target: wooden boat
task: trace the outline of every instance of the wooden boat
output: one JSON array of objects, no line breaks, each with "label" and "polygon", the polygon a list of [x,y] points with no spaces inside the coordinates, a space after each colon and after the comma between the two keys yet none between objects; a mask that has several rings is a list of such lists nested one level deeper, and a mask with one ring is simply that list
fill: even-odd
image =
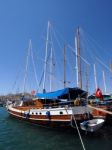
[{"label": "wooden boat", "polygon": [[86,98],[87,93],[84,91],[78,88],[64,88],[66,89],[55,91],[57,92],[43,93],[44,94],[38,93],[36,96],[38,97],[32,100],[21,100],[19,105],[16,105],[16,103],[11,104],[7,105],[7,109],[10,115],[19,119],[22,119],[30,122],[35,123],[39,125],[51,126],[56,127],[71,127],[71,123],[73,123],[73,116],[74,116],[77,122],[81,122],[85,120],[88,120],[92,112],[90,108],[87,107]]},{"label": "wooden boat", "polygon": [[104,123],[104,119],[93,119],[91,120],[85,121],[81,123],[80,124],[81,129],[89,132],[94,132],[101,128],[102,127]]},{"label": "wooden boat", "polygon": [[[36,94],[36,98],[32,100],[21,100],[19,105],[16,105],[16,103],[10,104],[7,105],[7,109],[11,116],[41,125],[58,126],[56,127],[63,126],[70,126],[71,128],[71,123],[73,126],[74,118],[73,120],[74,116],[77,122],[82,122],[82,121],[90,119],[93,113],[93,109],[89,108],[87,105],[87,92],[82,90],[82,82],[81,71],[80,50],[80,41],[79,27],[77,31],[76,42],[76,66],[77,86],[78,88],[67,88],[53,92],[46,93],[45,90],[46,76],[48,53],[48,41],[50,24],[48,21],[47,36],[46,43],[45,62],[43,78],[43,93],[40,93]],[[24,81],[24,88],[23,88],[25,91],[25,84],[27,76],[26,73],[28,69],[28,62],[29,54],[31,53],[33,60],[31,40],[29,46],[26,64],[26,67]],[[66,87],[66,55],[66,51],[64,48],[64,83],[64,87]],[[50,81],[50,91],[52,91],[51,88],[51,78]],[[52,73],[52,68],[51,68],[50,72]],[[35,66],[34,64],[33,62],[33,66]],[[34,67],[34,71],[35,73],[35,69]],[[37,82],[37,78],[36,76],[36,80]],[[51,53],[52,55],[52,51],[51,50]],[[34,62],[34,60],[31,61]],[[51,49],[52,50],[52,46]],[[51,65],[52,66],[52,62]]]},{"label": "wooden boat", "polygon": [[93,109],[93,113],[92,113],[94,118],[99,118],[106,119],[108,115],[111,115],[112,113],[111,104],[112,106],[112,100],[111,95],[107,94],[103,95],[104,94],[101,95],[102,99],[100,97],[96,97],[98,96],[94,94],[94,95],[89,96],[88,99],[88,104],[90,105],[87,105]]}]

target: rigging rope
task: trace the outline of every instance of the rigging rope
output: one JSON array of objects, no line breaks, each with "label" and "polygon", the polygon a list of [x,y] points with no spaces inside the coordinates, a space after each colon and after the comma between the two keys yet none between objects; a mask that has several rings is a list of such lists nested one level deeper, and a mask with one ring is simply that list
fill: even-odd
[{"label": "rigging rope", "polygon": [[96,56],[96,58],[99,62],[99,63],[105,67],[109,72],[111,72],[110,68],[98,58]]},{"label": "rigging rope", "polygon": [[25,88],[27,75],[28,67],[29,60],[30,50],[30,44],[29,44],[27,56],[26,61],[25,74],[23,82],[23,91],[25,94]]},{"label": "rigging rope", "polygon": [[32,49],[32,44],[30,39],[30,48],[32,60],[33,68],[35,76],[37,87],[39,86],[39,83],[37,78],[36,69],[34,61],[34,57]]},{"label": "rigging rope", "polygon": [[[90,66],[90,64],[87,60],[86,62],[86,58],[85,60],[82,56],[79,56],[84,62]],[[73,51],[73,54],[74,52],[76,56],[76,51],[74,50],[75,49],[70,46],[70,45],[66,45]]]}]

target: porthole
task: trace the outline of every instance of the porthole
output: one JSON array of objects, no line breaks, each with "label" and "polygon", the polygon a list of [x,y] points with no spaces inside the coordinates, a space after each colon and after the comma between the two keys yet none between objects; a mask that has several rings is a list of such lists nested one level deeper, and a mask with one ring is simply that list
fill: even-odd
[{"label": "porthole", "polygon": [[62,112],[61,110],[60,115],[64,113]]},{"label": "porthole", "polygon": [[40,112],[39,114],[41,115],[43,113]]},{"label": "porthole", "polygon": [[36,114],[37,115],[38,115],[37,111]]},{"label": "porthole", "polygon": [[32,114],[34,114],[33,111]]}]

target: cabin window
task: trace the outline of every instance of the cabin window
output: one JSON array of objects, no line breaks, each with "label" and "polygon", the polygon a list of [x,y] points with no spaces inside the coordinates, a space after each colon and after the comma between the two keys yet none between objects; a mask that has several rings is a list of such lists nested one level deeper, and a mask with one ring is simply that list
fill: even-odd
[{"label": "cabin window", "polygon": [[43,113],[40,112],[39,114],[41,115]]},{"label": "cabin window", "polygon": [[37,115],[38,115],[37,111],[36,114]]},{"label": "cabin window", "polygon": [[34,114],[33,111],[32,114]]},{"label": "cabin window", "polygon": [[61,110],[60,115],[64,113],[62,112]]}]

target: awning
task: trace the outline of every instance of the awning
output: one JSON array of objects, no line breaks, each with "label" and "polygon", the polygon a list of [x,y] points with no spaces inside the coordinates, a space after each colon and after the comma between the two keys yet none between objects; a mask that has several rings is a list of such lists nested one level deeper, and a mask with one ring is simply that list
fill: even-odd
[{"label": "awning", "polygon": [[38,93],[37,92],[36,97],[41,98],[51,99],[52,98],[57,98],[64,95],[69,93],[69,89],[67,88],[64,89],[52,92],[46,93]]},{"label": "awning", "polygon": [[46,99],[58,99],[56,98],[65,99],[74,99],[78,97],[78,96],[83,97],[85,97],[87,94],[87,92],[79,88],[66,88],[64,89],[52,92],[44,93],[38,93],[37,92],[36,97],[43,99],[41,98]]}]

